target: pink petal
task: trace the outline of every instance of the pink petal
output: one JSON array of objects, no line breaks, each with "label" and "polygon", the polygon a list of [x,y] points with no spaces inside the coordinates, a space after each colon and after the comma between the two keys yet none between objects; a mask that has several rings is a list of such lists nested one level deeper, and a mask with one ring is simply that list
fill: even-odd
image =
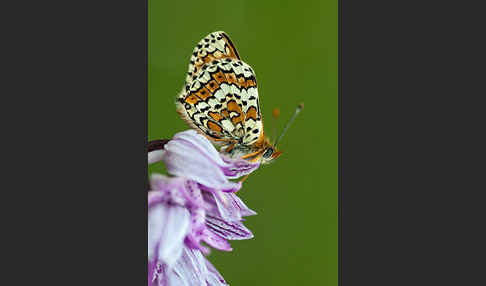
[{"label": "pink petal", "polygon": [[204,232],[203,239],[207,244],[216,249],[224,251],[231,251],[232,249],[228,241],[215,233],[205,228]]},{"label": "pink petal", "polygon": [[247,228],[239,221],[234,221],[232,222],[223,220],[217,217],[207,216],[206,219],[206,225],[208,228],[210,230],[221,237],[225,239],[232,240],[242,240],[254,238],[252,232]]}]

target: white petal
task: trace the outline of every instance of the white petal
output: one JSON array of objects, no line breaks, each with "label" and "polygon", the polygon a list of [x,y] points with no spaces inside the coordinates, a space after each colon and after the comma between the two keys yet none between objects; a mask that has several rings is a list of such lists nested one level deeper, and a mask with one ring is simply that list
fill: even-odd
[{"label": "white petal", "polygon": [[179,206],[171,206],[161,203],[161,204],[154,206],[149,209],[148,220],[148,257],[151,261],[156,256],[157,246],[158,248],[158,259],[170,267],[180,258],[183,246],[184,246],[184,239],[189,230],[190,224],[190,215],[188,210]]},{"label": "white petal", "polygon": [[[178,140],[174,139],[167,143],[164,158],[169,174],[176,176],[185,177],[211,188],[220,189],[228,189],[237,188],[238,184],[229,181],[225,175],[219,163],[225,166],[227,165],[221,158],[212,145],[212,151],[205,152],[201,152],[201,144],[195,145],[190,142]],[[198,135],[199,138],[205,138],[199,135]]]},{"label": "white petal", "polygon": [[[216,163],[220,165],[226,166],[227,165],[220,157],[218,152],[208,139],[203,136],[199,134],[194,130],[188,130],[183,132],[177,133],[172,139],[178,139],[183,140],[191,144],[207,156]],[[193,150],[193,152],[195,151],[197,150]]]},{"label": "white petal", "polygon": [[148,164],[152,164],[162,160],[163,156],[164,150],[154,150],[156,151],[149,152],[148,155]]}]

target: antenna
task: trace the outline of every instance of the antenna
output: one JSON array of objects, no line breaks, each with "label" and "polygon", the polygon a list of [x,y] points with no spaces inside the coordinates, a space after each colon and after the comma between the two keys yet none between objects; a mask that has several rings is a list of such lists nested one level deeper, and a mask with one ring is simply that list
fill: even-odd
[{"label": "antenna", "polygon": [[[274,108],[272,111],[273,119],[274,117],[273,124],[272,133],[274,140],[277,139],[277,133],[276,135],[277,129],[277,121],[279,117],[280,113],[280,110],[278,108]],[[275,142],[275,141],[274,142],[274,144],[271,145],[275,145]]]},{"label": "antenna", "polygon": [[286,125],[284,129],[276,141],[274,145],[275,148],[278,143],[283,137],[288,128],[295,119],[300,112],[301,112],[304,107],[304,104],[302,103],[300,103],[296,109],[295,113],[293,115],[289,120]]}]

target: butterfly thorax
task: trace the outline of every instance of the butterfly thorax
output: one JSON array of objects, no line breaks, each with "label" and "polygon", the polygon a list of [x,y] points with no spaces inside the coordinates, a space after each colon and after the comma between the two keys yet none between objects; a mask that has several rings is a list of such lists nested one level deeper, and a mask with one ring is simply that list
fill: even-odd
[{"label": "butterfly thorax", "polygon": [[251,162],[256,162],[260,161],[263,165],[264,164],[268,163],[280,156],[282,152],[277,150],[270,142],[269,138],[263,138],[252,145],[247,145],[239,143],[235,143],[222,146],[220,150],[229,157],[234,159],[238,158],[247,160]]}]

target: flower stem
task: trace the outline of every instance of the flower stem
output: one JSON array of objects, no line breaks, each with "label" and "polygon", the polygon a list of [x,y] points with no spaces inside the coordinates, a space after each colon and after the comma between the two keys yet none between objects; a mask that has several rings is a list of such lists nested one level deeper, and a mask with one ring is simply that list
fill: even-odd
[{"label": "flower stem", "polygon": [[[166,143],[170,141],[170,139],[160,139],[158,140],[153,140],[147,143],[146,147],[147,151],[147,153],[154,151],[163,149]],[[150,187],[149,188],[150,184],[148,180],[147,181],[146,186],[146,190],[149,191]]]},{"label": "flower stem", "polygon": [[147,146],[147,152],[153,152],[151,151],[159,150],[163,149],[164,145],[171,140],[169,139],[160,139],[158,140],[153,140],[147,143],[149,144],[145,145]]}]

